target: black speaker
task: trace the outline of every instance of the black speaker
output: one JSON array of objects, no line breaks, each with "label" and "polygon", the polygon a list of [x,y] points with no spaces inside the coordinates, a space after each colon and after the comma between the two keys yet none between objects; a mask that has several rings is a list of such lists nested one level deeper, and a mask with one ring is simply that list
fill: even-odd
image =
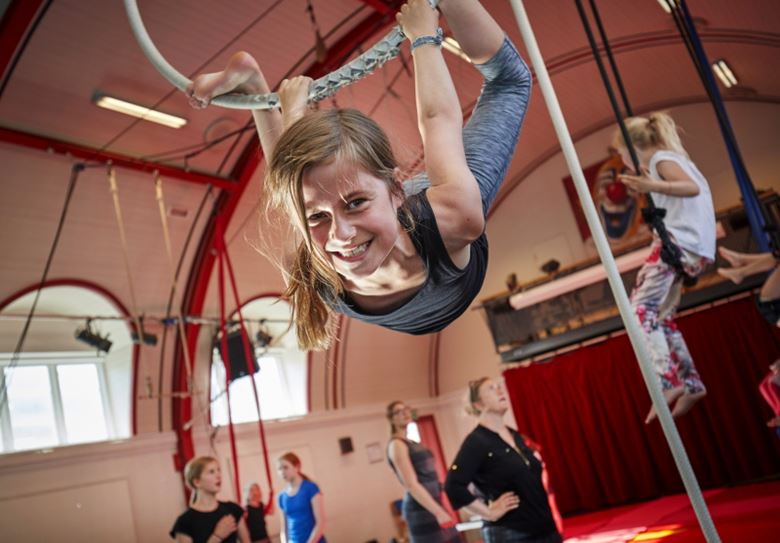
[{"label": "black speaker", "polygon": [[340,451],[342,455],[350,453],[354,451],[352,440],[350,437],[339,438],[339,443]]},{"label": "black speaker", "polygon": [[[239,378],[249,375],[244,346],[242,338],[241,329],[228,333],[227,338],[228,357],[230,365],[230,380],[231,382]],[[253,356],[251,362],[251,374],[257,373],[259,369],[256,358]],[[250,352],[254,354],[254,346],[250,338],[249,342],[250,348]]]}]

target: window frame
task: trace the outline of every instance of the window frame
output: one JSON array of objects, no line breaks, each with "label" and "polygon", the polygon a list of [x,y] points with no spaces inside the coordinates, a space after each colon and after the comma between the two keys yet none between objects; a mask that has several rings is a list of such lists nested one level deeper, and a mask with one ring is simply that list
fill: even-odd
[{"label": "window frame", "polygon": [[[216,427],[227,426],[230,421],[226,418],[224,422],[216,420],[215,411],[220,403],[228,403],[227,387],[232,386],[237,380],[228,385],[224,369],[224,362],[221,357],[221,350],[217,344],[212,351],[212,357],[209,372],[209,407],[208,411],[209,423]],[[255,347],[254,356],[260,371],[250,376],[243,376],[241,380],[251,378],[253,381],[262,369],[261,359],[266,357],[274,360],[280,384],[285,389],[285,393],[289,396],[290,384],[288,376],[283,368],[286,350],[278,347],[263,348]],[[300,413],[290,413],[280,416],[269,417],[263,414],[269,410],[263,410],[261,404],[261,417],[263,422],[295,419],[305,415],[309,410]],[[256,423],[257,419],[253,418],[245,421],[233,421],[234,424]],[[216,370],[217,376],[223,380],[215,379],[214,364],[222,369]],[[254,404],[254,393],[251,393],[251,400]],[[256,382],[250,386],[258,386]],[[231,390],[231,395],[235,393]]]},{"label": "window frame", "polygon": [[[4,400],[0,407],[0,455],[19,453],[26,453],[54,448],[83,445],[112,441],[118,438],[114,422],[111,394],[107,379],[105,367],[103,363],[104,357],[84,351],[23,353],[17,357],[14,367],[44,366],[47,370],[57,438],[57,443],[49,446],[19,449],[15,448],[10,403],[7,395],[5,370],[11,367],[12,353],[0,353],[0,388],[6,391]],[[69,443],[60,383],[57,367],[69,365],[93,365],[96,370],[100,397],[107,434],[105,439],[74,443]]]}]

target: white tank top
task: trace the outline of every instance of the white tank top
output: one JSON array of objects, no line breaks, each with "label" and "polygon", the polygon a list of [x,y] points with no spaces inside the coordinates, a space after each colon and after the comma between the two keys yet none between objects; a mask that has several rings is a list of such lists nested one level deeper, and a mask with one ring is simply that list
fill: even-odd
[{"label": "white tank top", "polygon": [[661,150],[652,155],[649,165],[650,175],[657,179],[662,179],[657,170],[658,163],[664,161],[672,161],[679,165],[689,178],[693,180],[699,187],[699,194],[693,197],[682,197],[652,192],[651,195],[657,207],[666,209],[666,215],[664,221],[667,229],[681,248],[714,261],[716,244],[716,230],[714,209],[711,193],[706,179],[691,160],[684,156],[670,150]]}]

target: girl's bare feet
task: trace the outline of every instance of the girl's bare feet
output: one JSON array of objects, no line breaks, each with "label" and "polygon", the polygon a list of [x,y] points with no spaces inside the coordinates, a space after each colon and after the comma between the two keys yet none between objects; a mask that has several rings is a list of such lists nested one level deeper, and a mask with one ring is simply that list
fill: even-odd
[{"label": "girl's bare feet", "polygon": [[686,392],[678,399],[672,411],[672,416],[676,418],[685,414],[699,401],[706,396],[706,389],[701,391],[692,393]]},{"label": "girl's bare feet", "polygon": [[271,92],[255,59],[249,54],[245,52],[239,52],[232,56],[224,70],[220,72],[202,74],[196,77],[186,91],[191,107],[198,109],[204,109],[214,97],[232,92],[244,94],[265,94]]},{"label": "girl's bare feet", "polygon": [[[684,387],[681,385],[679,386],[664,390],[663,392],[667,405],[672,403],[683,395],[684,391]],[[645,420],[645,424],[648,424],[657,418],[657,414],[653,405],[651,407]]]},{"label": "girl's bare feet", "polygon": [[722,246],[718,248],[719,255],[726,260],[731,266],[736,267],[740,267],[746,265],[748,262],[745,254],[737,252]]},{"label": "girl's bare feet", "polygon": [[740,284],[745,277],[744,272],[744,267],[733,267],[731,268],[717,268],[717,273],[722,276],[736,284]]}]

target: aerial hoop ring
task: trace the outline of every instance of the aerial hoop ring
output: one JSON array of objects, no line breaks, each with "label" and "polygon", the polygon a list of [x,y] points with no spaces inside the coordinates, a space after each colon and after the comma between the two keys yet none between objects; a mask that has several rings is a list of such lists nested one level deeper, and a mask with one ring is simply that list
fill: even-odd
[{"label": "aerial hoop ring", "polygon": [[[405,36],[399,26],[395,27],[370,49],[337,70],[314,81],[309,89],[309,102],[317,102],[334,94],[337,90],[354,82],[370,74],[376,69],[399,54]],[[144,25],[135,0],[124,0],[124,2],[131,28],[145,55],[162,76],[177,88],[184,92],[191,83],[189,79],[176,70],[161,54],[152,41]],[[210,103],[222,107],[236,109],[273,109],[279,107],[279,97],[275,92],[270,94],[248,95],[229,94],[216,97]],[[433,8],[437,5],[439,0],[429,0]]]}]

